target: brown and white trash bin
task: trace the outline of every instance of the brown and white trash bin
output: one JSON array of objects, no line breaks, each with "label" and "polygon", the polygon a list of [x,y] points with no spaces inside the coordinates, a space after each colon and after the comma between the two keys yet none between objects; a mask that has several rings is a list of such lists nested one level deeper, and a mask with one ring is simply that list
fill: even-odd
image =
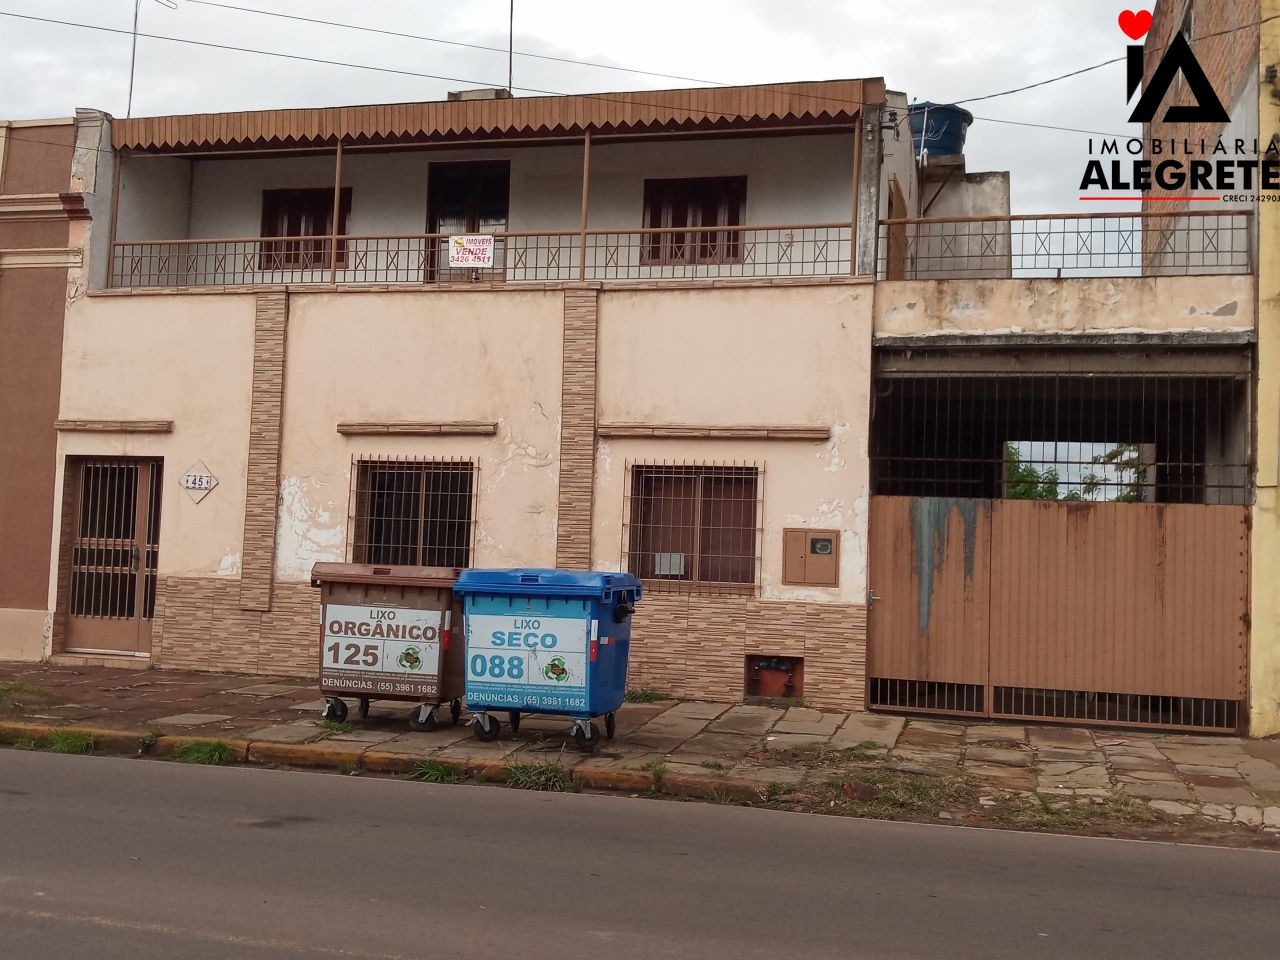
[{"label": "brown and white trash bin", "polygon": [[413,730],[433,730],[438,724],[436,709],[448,703],[453,721],[458,722],[464,688],[464,643],[452,640],[453,625],[461,626],[461,613],[452,591],[459,571],[455,568],[316,562],[310,582],[322,592],[319,661],[320,690],[326,697],[322,717],[342,723],[348,714],[347,699],[357,699],[360,717],[367,717],[371,700],[414,702],[408,722]]}]

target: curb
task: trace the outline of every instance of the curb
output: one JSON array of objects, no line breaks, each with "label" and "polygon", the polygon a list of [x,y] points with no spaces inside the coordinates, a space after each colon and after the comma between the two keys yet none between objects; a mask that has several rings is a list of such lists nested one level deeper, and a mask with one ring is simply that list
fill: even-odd
[{"label": "curb", "polygon": [[[420,760],[432,759],[475,780],[491,783],[505,783],[512,764],[499,760],[465,760],[450,757],[394,753],[355,743],[335,742],[285,743],[213,736],[165,735],[153,740],[146,734],[86,727],[10,722],[0,722],[0,745],[11,745],[23,739],[39,740],[56,731],[72,731],[90,736],[95,746],[155,759],[171,757],[182,744],[213,741],[224,743],[233,750],[233,763],[258,765],[277,764],[347,773],[357,770],[380,774],[401,775],[414,773]],[[657,780],[648,772],[591,765],[590,758],[577,767],[564,768],[565,780],[582,788],[623,793],[652,793],[704,799],[720,794],[739,800],[760,800],[766,791],[760,784],[740,779],[668,773]]]}]

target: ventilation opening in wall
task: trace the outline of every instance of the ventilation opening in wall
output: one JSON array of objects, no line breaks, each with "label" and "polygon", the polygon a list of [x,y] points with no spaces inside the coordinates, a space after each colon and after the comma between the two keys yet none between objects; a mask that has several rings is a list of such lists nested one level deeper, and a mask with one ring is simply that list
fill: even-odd
[{"label": "ventilation opening in wall", "polygon": [[753,655],[745,657],[745,696],[772,699],[803,699],[803,687],[804,659],[800,657]]},{"label": "ventilation opening in wall", "polygon": [[902,711],[915,711],[935,713],[957,713],[984,714],[984,685],[872,677],[869,682],[869,704],[872,709],[881,708]]},{"label": "ventilation opening in wall", "polygon": [[1240,724],[1240,701],[1220,699],[997,686],[993,690],[992,715],[1025,718],[1075,721],[1133,726],[1177,727],[1213,731],[1235,732]]}]

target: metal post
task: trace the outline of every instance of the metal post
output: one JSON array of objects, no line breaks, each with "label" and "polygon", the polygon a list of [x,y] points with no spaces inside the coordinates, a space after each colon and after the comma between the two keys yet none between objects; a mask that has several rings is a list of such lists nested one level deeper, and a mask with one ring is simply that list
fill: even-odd
[{"label": "metal post", "polygon": [[512,87],[513,79],[513,53],[514,31],[514,0],[510,0],[509,7],[509,39],[508,62],[508,93],[513,93]]},{"label": "metal post", "polygon": [[115,271],[118,217],[121,180],[121,156],[119,151],[115,149],[113,157],[113,171],[111,209],[109,229],[109,252],[108,257],[109,263],[108,286],[115,286]]},{"label": "metal post", "polygon": [[586,270],[587,235],[589,200],[589,179],[591,136],[589,129],[584,138],[583,169],[580,236],[580,264],[579,277],[580,281],[585,281]]},{"label": "metal post", "polygon": [[852,199],[850,249],[850,276],[857,276],[856,250],[857,248],[859,187],[861,175],[862,155],[862,125],[860,112],[854,129],[852,187]]},{"label": "metal post", "polygon": [[335,174],[330,239],[331,273],[331,285],[336,285],[337,279],[338,253],[337,240],[339,233],[339,221],[341,209],[341,187],[343,152],[343,142],[341,136],[338,141],[335,159]]}]

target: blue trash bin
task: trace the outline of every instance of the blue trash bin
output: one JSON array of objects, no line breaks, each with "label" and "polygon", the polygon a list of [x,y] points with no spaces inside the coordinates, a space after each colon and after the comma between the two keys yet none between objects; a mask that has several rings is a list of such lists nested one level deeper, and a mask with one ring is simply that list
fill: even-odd
[{"label": "blue trash bin", "polygon": [[606,736],[614,736],[614,714],[625,696],[631,619],[642,592],[639,579],[628,573],[577,572],[549,569],[467,570],[461,572],[453,592],[462,599],[465,642],[465,700],[473,715],[473,731],[480,740],[493,740],[499,735],[499,723],[491,711],[506,711],[514,734],[523,712],[573,717],[573,737],[581,750],[594,750],[601,736],[592,719],[604,716]]}]

